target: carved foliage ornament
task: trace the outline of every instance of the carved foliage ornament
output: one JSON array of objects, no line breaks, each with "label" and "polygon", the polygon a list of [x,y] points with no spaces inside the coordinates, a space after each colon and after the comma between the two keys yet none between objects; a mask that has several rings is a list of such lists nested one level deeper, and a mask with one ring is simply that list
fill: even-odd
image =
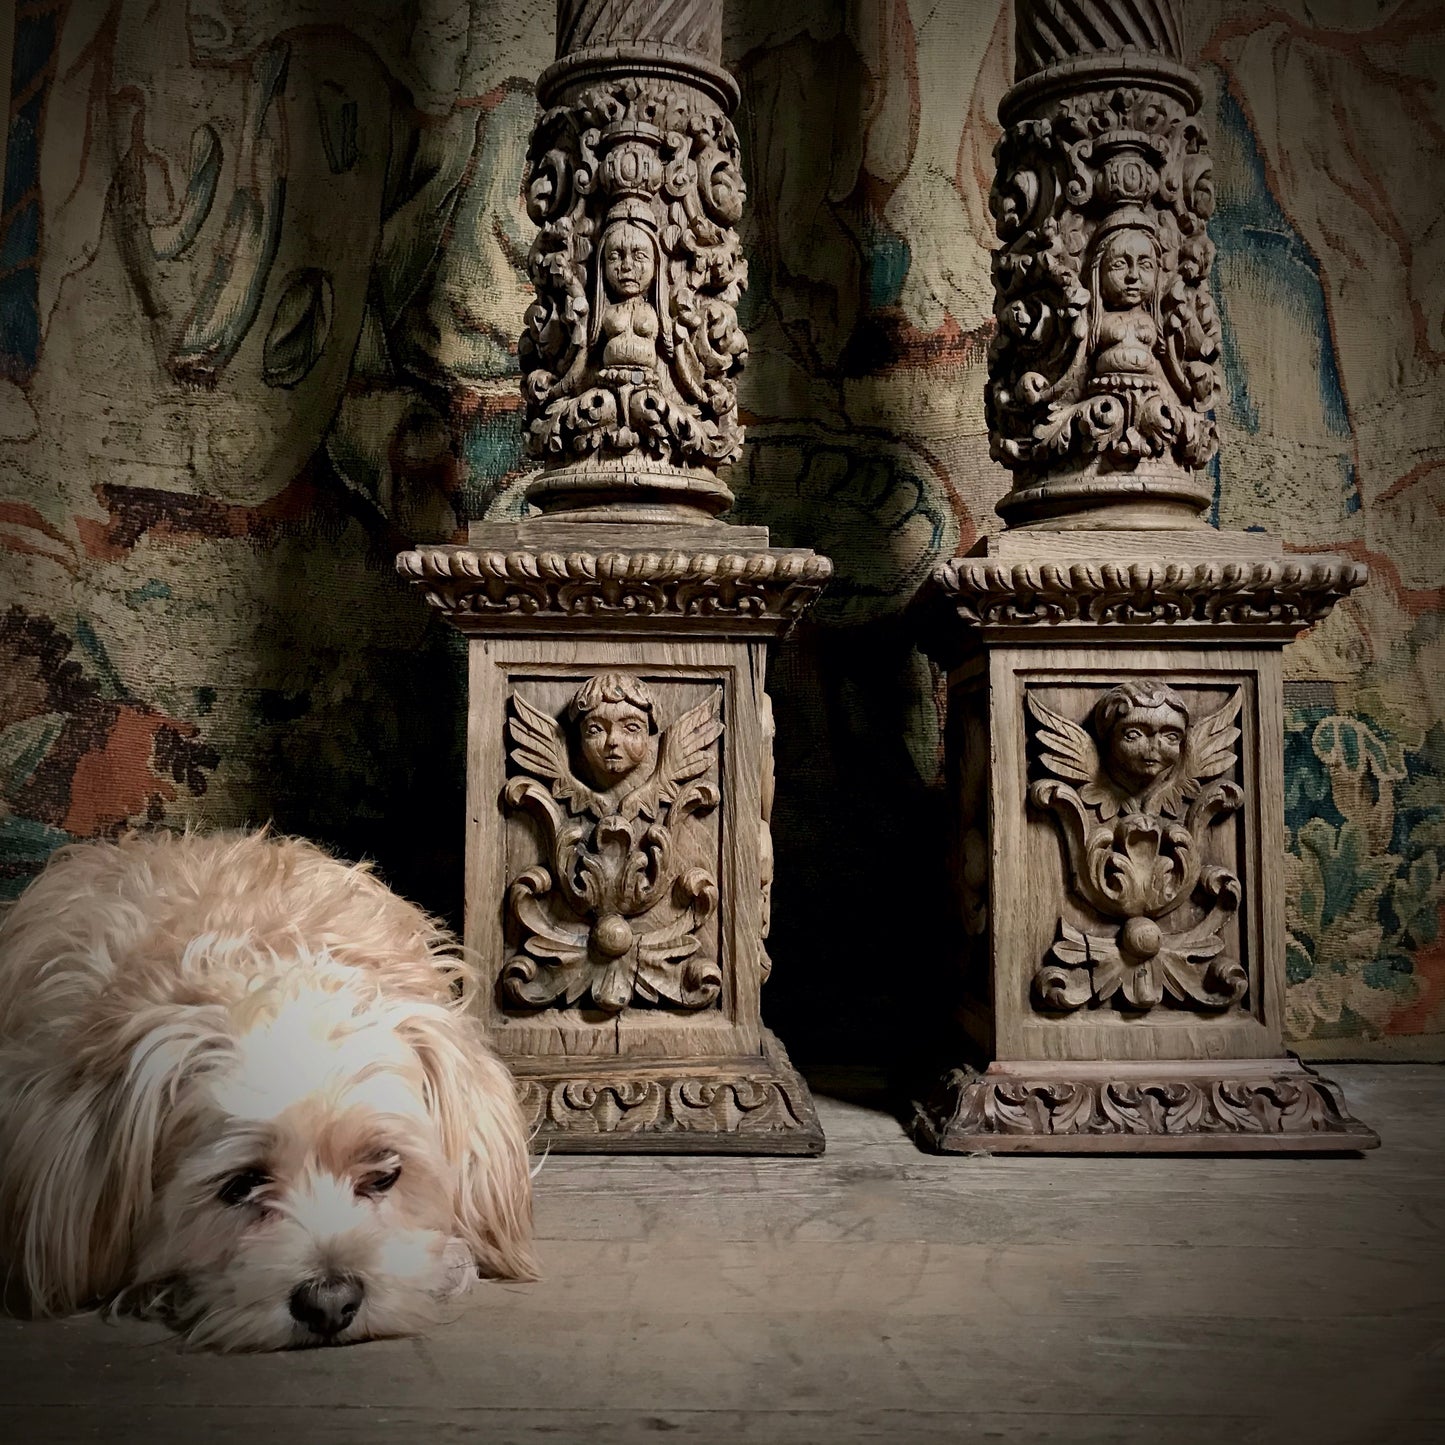
[{"label": "carved foliage ornament", "polygon": [[[1092,731],[1046,708],[1033,693],[1029,697],[1041,773],[1028,787],[1029,801],[1055,814],[1063,832],[1071,890],[1099,925],[1080,929],[1060,917],[1058,939],[1033,981],[1036,998],[1043,1009],[1070,1010],[1098,1002],[1143,1012],[1167,999],[1185,1006],[1222,1011],[1243,999],[1249,985],[1243,965],[1226,954],[1225,927],[1241,901],[1241,881],[1228,869],[1205,861],[1208,829],[1244,803],[1243,789],[1227,775],[1237,767],[1239,688],[1212,714],[1195,718],[1180,695],[1158,678],[1124,682],[1101,695],[1091,711]],[[1203,916],[1185,922],[1190,904]]]},{"label": "carved foliage ornament", "polygon": [[1290,636],[1327,615],[1338,600],[1366,582],[1369,570],[1361,563],[1333,558],[1290,558],[1262,561],[1017,563],[958,558],[940,565],[931,576],[934,587],[952,601],[959,619],[976,626],[1051,626],[1080,622],[1106,626],[1169,625],[1237,626]]},{"label": "carved foliage ornament", "polygon": [[736,311],[748,270],[733,226],[742,213],[745,193],[736,132],[717,104],[684,84],[648,75],[598,84],[545,111],[533,134],[525,178],[528,211],[540,228],[529,255],[529,271],[536,291],[519,344],[530,451],[557,466],[597,457],[710,468],[736,461],[741,451],[734,378],[747,354]]},{"label": "carved foliage ornament", "polygon": [[507,808],[528,810],[542,826],[545,863],[523,870],[509,885],[507,907],[522,944],[503,969],[501,988],[508,1001],[530,1007],[583,1000],[610,1014],[636,1001],[697,1009],[717,1001],[722,981],[718,963],[703,946],[699,931],[718,905],[717,879],[706,868],[689,864],[683,837],[690,820],[719,806],[720,792],[710,777],[721,732],[717,693],[660,730],[650,689],[628,673],[601,673],[580,686],[565,710],[566,726],[515,692],[508,729],[517,773],[502,794]]},{"label": "carved foliage ornament", "polygon": [[1160,1076],[1146,1081],[1059,1080],[989,1077],[960,1071],[951,1078],[933,1126],[937,1134],[951,1133],[972,1136],[1039,1136],[1258,1135],[1369,1134],[1350,1114],[1334,1084],[1305,1074],[1258,1079],[1225,1077],[1208,1080],[1170,1078],[1161,1064]]},{"label": "carved foliage ornament", "polygon": [[987,409],[993,458],[1024,475],[1095,465],[1104,471],[1131,470],[1159,459],[1187,472],[1204,467],[1216,450],[1215,426],[1208,413],[1217,392],[1220,330],[1207,279],[1215,250],[1205,228],[1215,203],[1206,131],[1176,95],[1144,86],[1109,85],[1050,101],[1038,113],[1011,123],[996,146],[997,173],[989,202],[1002,243],[993,260],[998,328],[991,346]]},{"label": "carved foliage ornament", "polygon": [[545,1084],[534,1080],[520,1081],[518,1091],[524,1114],[532,1130],[551,1128],[568,1133],[583,1132],[614,1134],[712,1132],[748,1134],[795,1132],[804,1128],[785,1084],[770,1078],[718,1080],[685,1076],[659,1079],[574,1079]]},{"label": "carved foliage ornament", "polygon": [[479,551],[455,546],[404,551],[395,559],[399,574],[424,586],[428,602],[457,619],[472,613],[488,617],[604,617],[613,623],[645,618],[736,619],[791,625],[810,606],[833,572],[830,560],[809,552],[763,552],[751,554],[631,552]]}]

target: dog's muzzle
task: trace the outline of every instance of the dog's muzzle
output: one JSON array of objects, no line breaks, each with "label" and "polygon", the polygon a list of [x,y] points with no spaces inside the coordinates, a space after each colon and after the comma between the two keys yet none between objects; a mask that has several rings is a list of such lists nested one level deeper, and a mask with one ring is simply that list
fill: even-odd
[{"label": "dog's muzzle", "polygon": [[320,1337],[330,1338],[345,1330],[353,1321],[362,1303],[364,1291],[361,1281],[352,1274],[322,1276],[305,1281],[292,1292],[289,1302],[290,1313],[295,1320]]}]

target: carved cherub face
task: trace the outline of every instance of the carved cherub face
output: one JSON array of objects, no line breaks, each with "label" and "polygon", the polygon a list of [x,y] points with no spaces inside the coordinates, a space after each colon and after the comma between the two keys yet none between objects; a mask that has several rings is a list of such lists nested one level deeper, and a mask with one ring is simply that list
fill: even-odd
[{"label": "carved cherub face", "polygon": [[1108,730],[1105,740],[1104,762],[1113,777],[1133,793],[1145,792],[1177,766],[1183,753],[1183,741],[1189,726],[1189,715],[1171,700],[1149,705],[1131,699],[1129,707]]},{"label": "carved cherub face", "polygon": [[1111,234],[1104,243],[1099,262],[1099,279],[1101,299],[1106,308],[1113,310],[1134,309],[1152,300],[1156,292],[1158,281],[1158,259],[1152,239],[1140,229],[1124,229]]},{"label": "carved cherub face", "polygon": [[649,720],[646,713],[626,702],[605,702],[598,705],[583,718],[580,728],[580,748],[594,785],[605,790],[616,786],[644,762],[650,750]]},{"label": "carved cherub face", "polygon": [[648,234],[639,226],[625,222],[611,227],[604,242],[602,255],[603,275],[610,294],[625,299],[643,294],[652,283],[655,273],[655,261],[653,244]]},{"label": "carved cherub face", "polygon": [[592,786],[606,792],[624,781],[651,756],[656,729],[654,703],[647,686],[630,674],[606,673],[593,677],[579,689],[569,706],[568,715],[575,728],[577,769]]}]

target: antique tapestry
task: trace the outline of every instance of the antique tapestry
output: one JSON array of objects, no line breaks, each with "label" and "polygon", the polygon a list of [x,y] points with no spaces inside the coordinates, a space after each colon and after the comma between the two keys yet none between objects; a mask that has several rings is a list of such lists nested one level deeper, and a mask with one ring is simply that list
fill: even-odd
[{"label": "antique tapestry", "polygon": [[[22,0],[0,12],[0,91],[9,97],[0,222],[0,895],[13,897],[57,846],[142,824],[227,826],[268,821],[376,861],[390,883],[456,922],[460,910],[465,682],[461,640],[394,576],[393,554],[415,541],[462,540],[469,520],[517,516],[525,471],[517,339],[531,295],[520,185],[538,75],[553,57],[552,0]],[[1012,77],[1012,37],[1006,0],[730,0],[725,50],[744,96],[737,117],[750,196],[741,227],[748,268],[733,519],[833,558],[835,581],[772,665],[778,740],[770,1019],[800,1058],[888,1058],[906,1023],[941,997],[944,830],[939,679],[916,648],[906,605],[931,567],[993,529],[1008,473],[989,459],[983,393],[993,321],[989,192],[998,101]],[[1187,7],[1215,160],[1214,278],[1226,367],[1214,521],[1368,563],[1372,580],[1286,655],[1289,1035],[1305,1056],[1445,1057],[1445,634],[1445,5],[1435,0],[1202,0]]]}]

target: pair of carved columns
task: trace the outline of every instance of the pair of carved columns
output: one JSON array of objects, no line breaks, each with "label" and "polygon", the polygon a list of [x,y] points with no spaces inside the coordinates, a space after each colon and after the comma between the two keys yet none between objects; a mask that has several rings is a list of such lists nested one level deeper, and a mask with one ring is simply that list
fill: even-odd
[{"label": "pair of carved columns", "polygon": [[[1285,557],[1272,539],[1208,526],[1221,332],[1210,298],[1212,184],[1197,81],[1182,64],[1178,0],[1017,0],[1018,81],[1004,99],[993,207],[1000,239],[987,413],[995,458],[1013,473],[1001,534],[938,569],[920,606],[925,646],[947,675],[958,955],[939,964],[959,980],[960,1064],[915,1119],[919,1139],[942,1150],[1352,1150],[1376,1143],[1330,1086],[1284,1051],[1283,646],[1366,578],[1357,563]],[[765,648],[807,609],[830,575],[828,560],[717,520],[732,498],[717,472],[740,455],[735,379],[747,349],[735,312],[747,273],[735,229],[744,198],[717,0],[558,0],[558,61],[543,74],[526,179],[535,294],[519,345],[528,445],[539,462],[526,521],[474,525],[468,545],[404,552],[397,565],[470,639],[466,940],[484,970],[477,1006],[513,1069],[543,1148],[818,1153],[823,1143],[806,1088],[760,1019],[771,870],[771,714],[764,688]]]},{"label": "pair of carved columns", "polygon": [[961,1063],[915,1118],[920,1140],[945,1151],[1320,1151],[1361,1149],[1379,1141],[1347,1112],[1338,1089],[1291,1059],[1282,1044],[1285,922],[1282,648],[1367,577],[1363,566],[1331,557],[1285,557],[1275,539],[1208,526],[1221,336],[1210,292],[1212,179],[1197,80],[1182,64],[1180,0],[1016,0],[1017,81],[1003,99],[994,189],[996,315],[986,406],[993,457],[1013,473],[1001,534],[936,570],[925,605],[929,651],[948,675],[948,777],[953,807]]},{"label": "pair of carved columns", "polygon": [[747,272],[735,227],[745,200],[733,111],[737,85],[721,65],[721,0],[558,0],[558,61],[542,74],[525,182],[528,211],[539,228],[528,262],[535,293],[519,343],[527,447],[542,466],[526,492],[532,515],[521,522],[474,524],[466,545],[404,552],[397,565],[470,639],[466,938],[485,979],[476,1005],[515,1076],[540,1149],[818,1154],[824,1145],[807,1088],[760,1017],[771,885],[772,715],[764,684],[767,642],[785,633],[824,587],[831,563],[810,551],[769,548],[767,531],[719,522],[733,496],[717,473],[741,454],[735,380],[747,351],[736,313]]}]

